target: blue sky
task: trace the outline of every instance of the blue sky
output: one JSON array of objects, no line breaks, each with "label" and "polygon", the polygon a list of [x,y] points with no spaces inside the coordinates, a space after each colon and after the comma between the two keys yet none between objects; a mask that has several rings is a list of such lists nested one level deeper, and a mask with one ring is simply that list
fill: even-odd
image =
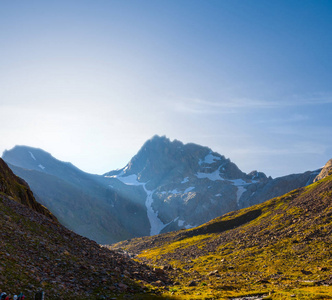
[{"label": "blue sky", "polygon": [[69,161],[85,171],[99,174],[124,166],[139,149],[146,140],[157,134],[186,142],[192,142],[207,146],[231,159],[245,172],[256,169],[274,177],[319,168],[332,156],[332,1],[209,1],[205,0],[97,1],[0,1],[0,152],[17,144],[42,148],[61,160]]}]

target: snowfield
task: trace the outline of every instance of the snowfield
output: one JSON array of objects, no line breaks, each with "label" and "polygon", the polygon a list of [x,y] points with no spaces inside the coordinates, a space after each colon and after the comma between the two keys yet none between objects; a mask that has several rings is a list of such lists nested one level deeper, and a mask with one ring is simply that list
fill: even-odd
[{"label": "snowfield", "polygon": [[210,152],[209,154],[205,156],[204,160],[199,159],[199,165],[202,165],[203,163],[207,164],[211,164],[217,162],[215,161],[221,160],[221,158],[217,156],[214,155]]}]

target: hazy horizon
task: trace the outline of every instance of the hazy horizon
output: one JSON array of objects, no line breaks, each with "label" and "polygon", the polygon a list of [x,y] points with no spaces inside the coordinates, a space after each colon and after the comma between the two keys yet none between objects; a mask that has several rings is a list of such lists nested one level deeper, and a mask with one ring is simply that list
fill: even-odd
[{"label": "hazy horizon", "polygon": [[111,1],[65,1],[48,2],[38,1],[0,1],[0,137],[0,153],[19,144],[40,148],[50,153],[57,159],[70,162],[85,172],[100,174],[125,166],[147,140],[157,134],[186,143],[190,142],[206,146],[230,159],[244,172],[257,170],[273,177],[313,170],[323,166],[332,156],[332,2],[328,1],[209,1],[197,0],[172,1]]}]

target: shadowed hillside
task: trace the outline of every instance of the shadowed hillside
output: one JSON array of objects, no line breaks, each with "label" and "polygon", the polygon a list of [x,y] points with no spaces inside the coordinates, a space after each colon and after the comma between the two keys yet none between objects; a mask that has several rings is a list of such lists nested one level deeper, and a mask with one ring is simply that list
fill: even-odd
[{"label": "shadowed hillside", "polygon": [[14,174],[4,161],[0,157],[0,194],[10,197],[15,201],[19,203],[23,204],[44,215],[51,219],[56,220],[55,216],[48,210],[43,206],[35,200],[33,194],[28,185],[25,181]]},{"label": "shadowed hillside", "polygon": [[148,283],[161,282],[168,285],[167,275],[163,272],[157,272],[143,264],[137,263],[125,256],[101,247],[95,242],[76,234],[62,226],[47,210],[34,199],[32,193],[27,185],[10,171],[4,162],[0,160],[0,252],[0,290],[11,294],[23,292],[27,297],[26,299],[33,299],[34,294],[39,290],[45,290],[47,299],[109,299],[115,297],[120,300],[124,296],[133,299],[157,299],[159,292]]}]

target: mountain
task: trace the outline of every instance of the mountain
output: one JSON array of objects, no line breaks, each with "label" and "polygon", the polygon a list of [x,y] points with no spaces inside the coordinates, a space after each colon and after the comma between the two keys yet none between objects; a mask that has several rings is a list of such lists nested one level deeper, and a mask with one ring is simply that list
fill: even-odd
[{"label": "mountain", "polygon": [[[118,241],[140,235],[135,225],[130,223],[125,219],[122,220],[118,217],[123,215],[122,211],[124,206],[128,210],[133,206],[131,198],[129,200],[115,193],[108,185],[102,176],[94,175],[83,172],[71,164],[59,161],[43,150],[24,146],[16,146],[12,150],[4,152],[3,157],[15,174],[25,179],[29,184],[39,202],[49,208],[63,225],[77,233],[92,239],[102,244]],[[141,222],[143,230],[145,225]],[[146,215],[145,211],[141,212]]]},{"label": "mountain", "polygon": [[332,175],[326,174],[322,179],[310,185],[292,191],[282,196],[274,198],[263,203],[226,214],[195,228],[125,241],[110,246],[109,248],[132,253],[137,260],[167,269],[175,284],[170,290],[174,296],[198,299],[332,299],[332,275],[331,243],[332,229]]},{"label": "mountain", "polygon": [[14,172],[28,182],[39,202],[51,210],[62,224],[80,234],[103,244],[108,244],[130,238],[195,227],[225,213],[259,203],[311,183],[319,171],[294,174],[274,179],[261,172],[253,171],[248,174],[244,173],[230,160],[206,147],[194,144],[184,144],[178,140],[171,141],[165,137],[156,136],[148,140],[124,168],[101,175],[94,175],[83,172],[71,164],[59,161],[43,150],[24,146],[17,146],[3,154],[3,158]]},{"label": "mountain", "polygon": [[[195,227],[225,213],[262,202],[308,184],[312,182],[318,172],[306,172],[302,174],[294,174],[274,179],[261,172],[253,171],[248,174],[244,173],[230,160],[206,147],[194,144],[184,144],[176,140],[172,142],[166,137],[156,136],[146,142],[140,150],[123,169],[107,173],[103,176],[109,179],[109,184],[119,193],[124,190],[129,190],[140,187],[146,193],[140,201],[141,205],[145,205],[151,227],[149,234],[151,235],[186,228]],[[119,187],[119,181],[124,184]]]},{"label": "mountain", "polygon": [[164,285],[169,282],[166,274],[134,261],[128,257],[100,247],[97,243],[78,235],[62,226],[51,214],[34,199],[31,191],[24,181],[13,174],[0,158],[0,184],[1,188],[0,199],[0,290],[9,294],[18,294],[22,291],[28,299],[33,299],[36,292],[43,290],[46,294],[46,299],[113,299],[125,294],[127,298],[144,299],[161,299],[155,295],[157,291],[147,285],[162,281]]}]

